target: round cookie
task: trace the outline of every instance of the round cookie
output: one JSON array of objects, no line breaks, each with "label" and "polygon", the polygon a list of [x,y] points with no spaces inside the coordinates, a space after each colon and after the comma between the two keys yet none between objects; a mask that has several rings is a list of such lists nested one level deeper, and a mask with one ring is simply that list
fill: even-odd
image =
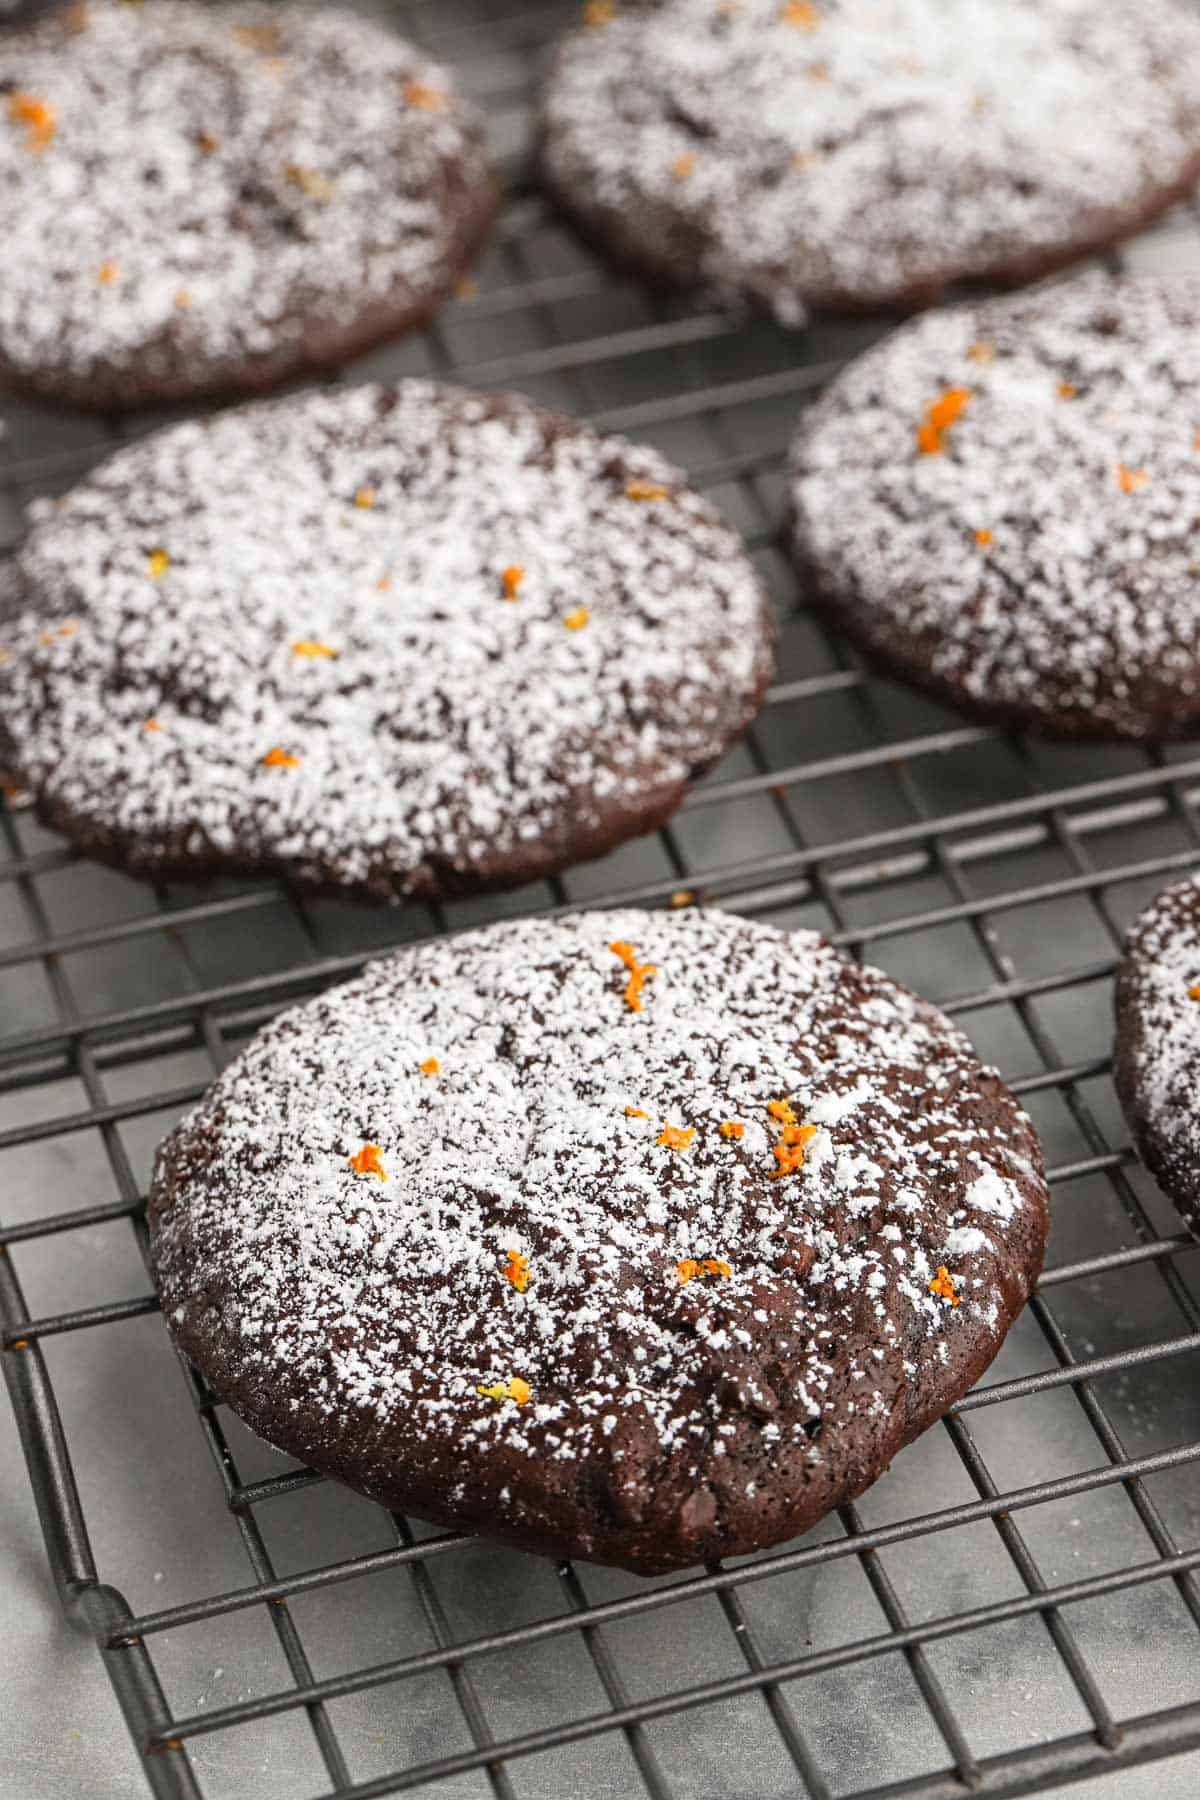
[{"label": "round cookie", "polygon": [[1200,172],[1200,22],[1173,0],[1146,9],[1132,0],[979,0],[713,0],[593,0],[553,66],[542,107],[542,169],[554,194],[601,246],[654,280],[753,300],[787,324],[801,323],[807,306],[843,310],[924,305],[958,280],[1023,281],[1128,235],[1190,190]]},{"label": "round cookie", "polygon": [[863,1489],[986,1369],[1040,1271],[1048,1201],[1035,1131],[1011,1094],[939,1011],[807,931],[793,934],[723,914],[619,912],[509,922],[407,949],[266,1027],[160,1149],[149,1201],[154,1262],[166,1322],[211,1387],[269,1441],[385,1503],[555,1555],[575,1555],[651,1573],[757,1549],[796,1534]]},{"label": "round cookie", "polygon": [[1200,503],[1200,281],[1087,275],[1011,298],[939,312],[910,323],[851,365],[803,418],[792,459],[796,552],[811,593],[879,666],[986,720],[1076,739],[1155,741],[1194,736],[1200,728],[1200,571],[1194,534]]},{"label": "round cookie", "polygon": [[1115,994],[1116,1029],[1113,1072],[1118,1095],[1140,1156],[1193,1231],[1200,1231],[1200,1142],[1195,1129],[1197,1081],[1200,1077],[1200,876],[1194,876],[1165,889],[1132,926],[1118,973]]},{"label": "round cookie", "polygon": [[42,818],[97,856],[157,877],[271,868],[311,884],[390,897],[443,895],[545,876],[660,825],[753,716],[774,665],[770,604],[737,535],[658,453],[595,432],[523,400],[413,381],[392,389],[364,386],[284,398],[180,425],[120,452],[63,500],[35,502],[30,536],[0,575],[0,765],[34,795]]},{"label": "round cookie", "polygon": [[497,202],[479,118],[457,96],[446,72],[396,35],[345,12],[259,4],[200,5],[188,0],[83,0],[39,24],[0,37],[0,378],[22,390],[81,407],[111,410],[256,389],[332,365],[425,320],[452,289],[490,224]]}]

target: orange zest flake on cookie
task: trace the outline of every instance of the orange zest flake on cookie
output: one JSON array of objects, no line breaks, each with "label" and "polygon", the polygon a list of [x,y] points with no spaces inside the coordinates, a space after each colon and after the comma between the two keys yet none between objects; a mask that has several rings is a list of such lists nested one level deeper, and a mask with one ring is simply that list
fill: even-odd
[{"label": "orange zest flake on cookie", "polygon": [[740,1140],[745,1134],[745,1124],[739,1121],[728,1120],[721,1123],[719,1130],[721,1136],[733,1140]]},{"label": "orange zest flake on cookie", "polygon": [[9,96],[7,104],[8,117],[13,123],[22,124],[27,128],[25,148],[32,153],[39,153],[45,150],[56,135],[57,123],[54,109],[48,101],[24,91],[18,91]]},{"label": "orange zest flake on cookie", "polygon": [[939,1266],[935,1276],[928,1285],[931,1292],[948,1301],[952,1309],[961,1303],[954,1280],[945,1266]]},{"label": "orange zest flake on cookie", "polygon": [[299,766],[301,759],[278,746],[274,746],[262,758],[263,766],[274,768],[295,768]]},{"label": "orange zest flake on cookie", "polygon": [[507,1260],[502,1271],[503,1276],[517,1292],[524,1293],[531,1279],[528,1259],[526,1255],[514,1249],[505,1252]]},{"label": "orange zest flake on cookie", "polygon": [[963,388],[948,388],[928,405],[925,422],[917,429],[917,446],[921,455],[943,454],[946,448],[946,434],[962,415],[971,400],[971,390]]},{"label": "orange zest flake on cookie", "polygon": [[[48,627],[39,634],[38,642],[47,645],[58,639],[73,637],[79,630],[78,620],[68,619],[56,627]],[[7,655],[4,660],[8,660]]]},{"label": "orange zest flake on cookie", "polygon": [[336,190],[336,184],[332,179],[315,168],[294,163],[287,163],[284,169],[285,178],[293,185],[297,187],[309,198],[323,204],[328,203],[333,197]]},{"label": "orange zest flake on cookie", "polygon": [[564,615],[562,622],[565,628],[571,631],[577,631],[586,627],[590,619],[590,611],[586,606],[581,606]]},{"label": "orange zest flake on cookie", "polygon": [[189,310],[193,303],[191,294],[187,289],[179,288],[174,295],[174,306],[180,310]]},{"label": "orange zest flake on cookie", "polygon": [[804,1166],[806,1145],[816,1134],[818,1128],[811,1124],[787,1124],[784,1128],[779,1141],[774,1147],[773,1152],[778,1167],[770,1172],[773,1178],[780,1178],[797,1172]]},{"label": "orange zest flake on cookie", "polygon": [[767,1111],[772,1118],[785,1125],[793,1125],[797,1123],[795,1113],[790,1101],[784,1098],[770,1101],[767,1105]]},{"label": "orange zest flake on cookie", "polygon": [[430,111],[445,111],[449,104],[449,95],[443,90],[427,85],[415,80],[410,80],[405,85],[404,96],[408,105],[418,109]]},{"label": "orange zest flake on cookie", "polygon": [[426,1077],[434,1077],[440,1073],[440,1063],[438,1058],[431,1056],[419,1064],[419,1072]]},{"label": "orange zest flake on cookie", "polygon": [[142,727],[143,731],[147,733],[160,733],[163,728],[160,721],[156,718],[152,717],[145,720]]},{"label": "orange zest flake on cookie", "polygon": [[655,965],[638,963],[636,948],[627,942],[618,940],[610,943],[609,950],[619,958],[629,972],[630,978],[624,990],[625,1001],[631,1011],[639,1012],[643,1011],[642,990],[646,982],[658,972]]},{"label": "orange zest flake on cookie", "polygon": [[525,576],[525,568],[520,565],[510,565],[501,572],[501,580],[503,596],[506,600],[515,601],[518,597],[520,588]]},{"label": "orange zest flake on cookie", "polygon": [[697,155],[691,151],[682,153],[675,158],[671,164],[671,172],[674,177],[681,180],[686,179],[693,174],[697,165]]},{"label": "orange zest flake on cookie", "polygon": [[1188,988],[1187,992],[1189,1000],[1200,1002],[1200,981]]},{"label": "orange zest flake on cookie", "polygon": [[294,640],[291,646],[292,654],[297,657],[309,659],[335,659],[339,653],[337,649],[319,640],[311,639]]},{"label": "orange zest flake on cookie", "polygon": [[696,1127],[677,1127],[664,1123],[656,1142],[658,1146],[665,1147],[674,1151],[681,1151],[689,1148],[696,1134]]},{"label": "orange zest flake on cookie", "polygon": [[631,480],[625,487],[625,497],[636,502],[652,502],[667,499],[670,495],[670,490],[667,486],[643,480]]},{"label": "orange zest flake on cookie", "polygon": [[643,1109],[631,1106],[627,1106],[624,1110],[625,1116],[631,1118],[648,1119],[650,1115]]},{"label": "orange zest flake on cookie", "polygon": [[616,7],[613,0],[586,0],[583,10],[583,22],[586,29],[601,29],[614,21],[616,14]]},{"label": "orange zest flake on cookie", "polygon": [[389,1178],[383,1164],[381,1146],[375,1143],[367,1142],[355,1153],[350,1156],[348,1160],[351,1168],[357,1176],[373,1175],[386,1182]]},{"label": "orange zest flake on cookie", "polygon": [[156,548],[151,551],[147,560],[147,573],[151,580],[159,580],[167,571],[171,565],[171,556],[165,549]]},{"label": "orange zest flake on cookie", "polygon": [[996,353],[992,343],[979,339],[968,348],[967,354],[969,359],[980,364],[989,363],[995,359]]},{"label": "orange zest flake on cookie", "polygon": [[723,1259],[711,1258],[698,1259],[685,1258],[677,1262],[676,1269],[678,1279],[681,1286],[698,1277],[708,1274],[721,1276],[726,1279],[730,1279],[733,1273],[731,1265]]},{"label": "orange zest flake on cookie", "polygon": [[205,155],[213,155],[219,147],[219,139],[212,133],[202,129],[196,135],[195,142],[198,149]]},{"label": "orange zest flake on cookie", "polygon": [[1067,380],[1063,380],[1059,382],[1057,390],[1059,397],[1065,400],[1072,400],[1078,396],[1078,389],[1075,384]]},{"label": "orange zest flake on cookie", "polygon": [[113,285],[118,281],[120,274],[120,266],[118,262],[110,259],[101,263],[97,270],[97,281],[102,285],[109,286]]},{"label": "orange zest flake on cookie", "polygon": [[1123,463],[1117,463],[1116,468],[1116,481],[1122,492],[1128,495],[1137,492],[1149,484],[1150,477],[1146,469],[1132,469]]},{"label": "orange zest flake on cookie", "polygon": [[354,498],[354,504],[358,509],[369,510],[375,506],[377,497],[376,490],[369,486],[362,486],[355,491]]},{"label": "orange zest flake on cookie", "polygon": [[526,1405],[531,1398],[532,1390],[528,1382],[518,1376],[513,1376],[505,1383],[499,1383],[477,1386],[476,1391],[480,1396],[499,1402],[511,1400],[518,1405]]},{"label": "orange zest flake on cookie", "polygon": [[780,9],[778,17],[781,22],[796,29],[807,31],[814,31],[820,21],[820,16],[812,0],[789,0]]},{"label": "orange zest flake on cookie", "polygon": [[974,531],[974,540],[977,545],[981,547],[987,547],[991,545],[993,541],[993,534],[991,530],[986,528],[981,528]]}]

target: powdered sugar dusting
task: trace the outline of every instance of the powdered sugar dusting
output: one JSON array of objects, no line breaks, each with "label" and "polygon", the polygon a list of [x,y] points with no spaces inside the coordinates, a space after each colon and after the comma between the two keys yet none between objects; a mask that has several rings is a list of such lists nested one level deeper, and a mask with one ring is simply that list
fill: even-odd
[{"label": "powdered sugar dusting", "polygon": [[[846,627],[901,671],[961,701],[1069,734],[1139,738],[1191,734],[1200,711],[1200,574],[1194,531],[1200,512],[1200,281],[1110,278],[1096,273],[1013,298],[931,314],[904,328],[847,369],[803,423],[793,458],[797,541],[802,560]],[[917,437],[942,395],[962,407],[932,453],[922,453]]]},{"label": "powdered sugar dusting", "polygon": [[[35,505],[33,528],[9,573],[0,632],[0,752],[52,819],[94,847],[149,869],[271,863],[304,878],[395,896],[543,872],[616,841],[673,805],[692,771],[710,765],[751,716],[772,664],[772,633],[764,592],[736,536],[663,458],[513,399],[415,383],[309,395],[188,423],[118,454],[62,502]],[[504,572],[520,577],[508,599]]]},{"label": "powdered sugar dusting", "polygon": [[[812,933],[790,935],[723,915],[618,912],[505,924],[405,951],[264,1030],[163,1147],[150,1203],[163,1308],[219,1390],[246,1397],[299,1389],[314,1411],[298,1453],[321,1460],[327,1418],[374,1442],[401,1442],[392,1487],[421,1489],[420,1468],[469,1467],[477,1499],[496,1456],[513,1499],[488,1491],[502,1518],[518,1525],[548,1469],[585,1466],[591,1475],[563,1474],[573,1494],[598,1480],[629,1525],[688,1495],[682,1536],[700,1528],[697,1470],[717,1495],[708,1524],[750,1477],[791,1468],[793,1514],[814,1469],[843,1484],[868,1450],[852,1436],[873,1419],[885,1444],[914,1411],[907,1370],[990,1355],[1040,1264],[1046,1199],[1035,1138],[1020,1109],[945,1019],[874,971],[856,969]],[[855,1097],[799,1171],[773,1179],[784,1122],[769,1106],[789,1099],[797,1121],[836,1093]],[[655,969],[634,1012],[613,943],[630,943]],[[947,1229],[998,1183],[1007,1196],[984,1234]],[[349,1160],[365,1142],[378,1144],[387,1179],[355,1177]],[[528,1259],[529,1286],[519,1293],[504,1272],[513,1250]],[[930,1286],[949,1257],[954,1304]],[[666,1126],[694,1134],[681,1149],[663,1142]],[[514,1378],[530,1385],[527,1402],[503,1397]]]},{"label": "powdered sugar dusting", "polygon": [[[303,362],[310,341],[383,310],[417,310],[443,293],[491,204],[480,121],[458,100],[448,73],[395,35],[342,11],[261,5],[198,5],[178,0],[86,0],[47,24],[5,36],[0,56],[0,208],[5,254],[0,290],[0,358],[44,386],[102,377],[110,403],[120,403],[120,375],[143,390],[184,393],[265,357]],[[40,140],[20,113],[20,95],[50,109]]]},{"label": "powdered sugar dusting", "polygon": [[1086,0],[823,0],[791,8],[775,0],[667,0],[667,5],[619,5],[611,22],[569,37],[552,76],[544,106],[546,167],[566,202],[629,254],[722,290],[752,293],[789,323],[800,319],[803,301],[877,303],[1043,259],[1133,226],[1156,194],[1184,178],[1200,152],[1200,25],[1180,5]]}]

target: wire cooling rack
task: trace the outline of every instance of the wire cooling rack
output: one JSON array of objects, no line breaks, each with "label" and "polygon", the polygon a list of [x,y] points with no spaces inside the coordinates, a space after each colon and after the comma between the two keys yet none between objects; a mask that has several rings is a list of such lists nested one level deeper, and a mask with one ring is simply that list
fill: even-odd
[{"label": "wire cooling rack", "polygon": [[[754,731],[658,837],[501,901],[373,911],[256,881],[155,889],[82,862],[15,804],[0,814],[0,1295],[5,1368],[56,1586],[69,1618],[94,1638],[153,1794],[172,1800],[362,1800],[387,1794],[553,1800],[646,1794],[654,1800],[918,1800],[1055,1792],[1075,1781],[1122,1800],[1194,1794],[1200,1741],[1200,1261],[1173,1213],[1136,1166],[1108,1084],[1110,981],[1122,926],[1165,880],[1200,863],[1200,752],[1046,748],[980,728],[871,677],[803,606],[779,546],[784,449],[800,407],[880,326],[825,326],[799,336],[649,295],[600,267],[519,176],[539,52],[574,8],[418,0],[373,8],[449,60],[490,112],[514,192],[479,278],[423,337],[366,360],[350,376],[431,372],[533,394],[654,442],[683,461],[744,532],[780,604],[781,673]],[[499,915],[577,904],[673,900],[819,927],[946,1005],[1011,1079],[1039,1123],[1055,1178],[1055,1229],[1046,1277],[989,1376],[857,1503],[784,1550],[658,1582],[537,1559],[393,1517],[274,1455],[215,1403],[171,1349],[147,1281],[142,1197],[155,1141],[253,1030],[284,1004],[349,974],[380,947]],[[10,407],[0,451],[0,527],[14,539],[24,499],[66,486],[131,428]],[[1196,221],[1182,212],[1127,253],[1141,267],[1200,267]]]}]

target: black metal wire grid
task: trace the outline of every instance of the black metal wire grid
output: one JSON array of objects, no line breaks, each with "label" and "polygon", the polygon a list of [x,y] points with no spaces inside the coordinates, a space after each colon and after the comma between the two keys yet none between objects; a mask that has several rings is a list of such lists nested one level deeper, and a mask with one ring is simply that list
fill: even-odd
[{"label": "black metal wire grid", "polygon": [[[84,864],[11,801],[0,816],[0,1275],[3,1362],[57,1589],[69,1617],[95,1639],[154,1793],[166,1800],[251,1793],[247,1767],[213,1748],[292,1727],[280,1792],[346,1800],[388,1795],[782,1795],[873,1800],[1038,1793],[1200,1748],[1200,1496],[1196,1246],[1134,1164],[1108,1085],[1108,987],[1123,924],[1157,886],[1200,861],[1200,754],[1048,749],[982,730],[865,674],[798,600],[778,542],[784,447],[799,408],[877,327],[822,327],[800,337],[647,295],[596,264],[518,179],[494,249],[472,288],[424,338],[371,359],[353,374],[434,371],[483,385],[517,385],[678,453],[742,528],[781,603],[783,666],[755,731],[658,838],[500,902],[376,912],[302,896],[266,881],[154,890]],[[784,923],[816,924],[943,1002],[1006,1071],[1036,1117],[1054,1167],[1057,1207],[1050,1269],[990,1377],[860,1502],[793,1547],[661,1583],[537,1562],[371,1510],[367,1546],[336,1554],[347,1499],[253,1443],[181,1362],[184,1422],[154,1418],[155,1487],[144,1460],[117,1480],[124,1546],[149,1527],[150,1506],[187,1510],[171,1447],[193,1418],[219,1483],[221,1532],[245,1561],[195,1558],[184,1598],[135,1608],[101,1578],[89,1531],[115,1541],[102,1480],[78,1471],[79,1405],[64,1407],[56,1360],[74,1344],[89,1358],[157,1306],[147,1287],[142,1193],[150,1145],[249,1033],[289,1001],[351,973],[378,947],[507,912],[599,903],[715,903]],[[492,111],[503,150],[519,165],[538,50],[574,8],[383,2],[373,7],[452,62]],[[0,514],[12,538],[24,498],[66,485],[128,429],[11,407],[0,472]],[[195,1701],[172,1648],[198,1633],[228,1645],[249,1621],[257,1628],[248,1694]],[[1195,219],[1181,213],[1131,256],[1167,268],[1200,262]],[[338,1596],[352,1597],[332,1659],[320,1636]],[[148,1571],[122,1548],[123,1586],[155,1598]],[[143,1266],[134,1280],[108,1250],[113,1232],[132,1242]],[[386,1582],[382,1639],[361,1627]]]}]

